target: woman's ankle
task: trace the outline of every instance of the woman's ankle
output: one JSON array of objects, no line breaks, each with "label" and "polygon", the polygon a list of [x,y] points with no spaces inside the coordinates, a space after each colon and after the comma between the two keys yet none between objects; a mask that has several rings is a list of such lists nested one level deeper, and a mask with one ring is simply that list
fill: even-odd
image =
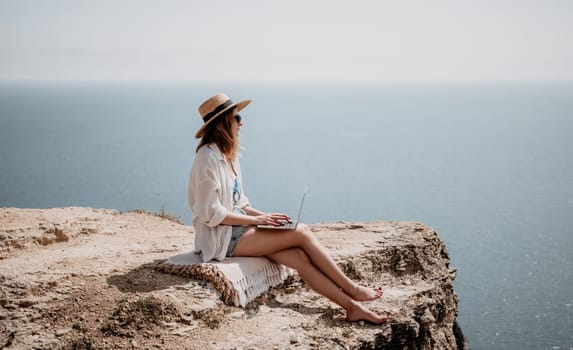
[{"label": "woman's ankle", "polygon": [[347,305],[343,306],[344,310],[345,310],[347,315],[354,314],[362,309],[363,306],[358,302],[353,299],[351,299],[348,303]]}]

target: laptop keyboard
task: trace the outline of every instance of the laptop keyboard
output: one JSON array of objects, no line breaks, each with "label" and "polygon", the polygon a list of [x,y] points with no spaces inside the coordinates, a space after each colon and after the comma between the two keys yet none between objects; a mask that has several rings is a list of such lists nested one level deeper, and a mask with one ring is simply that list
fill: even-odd
[{"label": "laptop keyboard", "polygon": [[282,225],[278,227],[291,228],[295,228],[296,226],[296,221],[291,221],[293,222],[288,223],[290,222],[286,222]]}]

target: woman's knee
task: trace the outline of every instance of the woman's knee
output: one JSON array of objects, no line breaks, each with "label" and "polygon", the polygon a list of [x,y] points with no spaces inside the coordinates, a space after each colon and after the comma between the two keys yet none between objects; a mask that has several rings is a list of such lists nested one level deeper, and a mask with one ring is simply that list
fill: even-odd
[{"label": "woman's knee", "polygon": [[270,256],[276,261],[289,267],[299,271],[303,270],[311,264],[310,258],[303,249],[299,248],[291,248],[278,253],[277,252],[278,256]]},{"label": "woman's knee", "polygon": [[305,224],[299,224],[294,232],[298,239],[304,242],[306,242],[314,240],[315,238],[312,232],[309,227]]},{"label": "woman's knee", "polygon": [[300,222],[297,226],[297,230],[300,230],[305,232],[309,232],[309,233],[311,232],[310,228],[307,224],[301,223]]}]

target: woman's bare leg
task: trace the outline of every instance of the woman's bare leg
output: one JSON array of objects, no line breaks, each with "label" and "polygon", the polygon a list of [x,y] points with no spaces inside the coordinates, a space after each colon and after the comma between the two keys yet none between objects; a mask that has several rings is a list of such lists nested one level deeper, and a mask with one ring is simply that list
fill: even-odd
[{"label": "woman's bare leg", "polygon": [[299,224],[296,230],[268,230],[250,227],[241,238],[235,251],[233,256],[269,256],[274,253],[290,248],[301,248],[308,256],[316,268],[325,275],[349,296],[356,301],[369,301],[374,300],[382,296],[382,289],[372,289],[360,286],[347,277],[340,269],[325,249],[315,237],[306,225]]},{"label": "woman's bare leg", "polygon": [[366,320],[375,323],[381,323],[389,319],[388,318],[377,314],[367,309],[363,305],[356,301],[339,288],[332,280],[318,269],[309,258],[305,251],[299,248],[289,248],[278,252],[267,255],[269,259],[297,270],[302,279],[315,291],[331,300],[345,309],[347,320],[352,321]]}]

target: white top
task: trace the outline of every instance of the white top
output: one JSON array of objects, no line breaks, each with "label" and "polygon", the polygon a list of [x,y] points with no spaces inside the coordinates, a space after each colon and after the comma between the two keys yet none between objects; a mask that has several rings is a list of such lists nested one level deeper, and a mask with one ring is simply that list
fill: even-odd
[{"label": "white top", "polygon": [[[233,211],[233,184],[235,176],[226,164],[224,156],[215,144],[210,144],[200,148],[196,155],[191,168],[188,190],[188,199],[190,208],[193,214],[192,224],[195,230],[195,252],[202,252],[202,258],[204,262],[214,259],[221,260],[225,258],[232,232],[232,226],[220,224],[228,213]],[[239,179],[240,197],[236,207],[243,208],[249,204],[248,198],[244,194],[239,160],[234,160],[233,165]]]}]

